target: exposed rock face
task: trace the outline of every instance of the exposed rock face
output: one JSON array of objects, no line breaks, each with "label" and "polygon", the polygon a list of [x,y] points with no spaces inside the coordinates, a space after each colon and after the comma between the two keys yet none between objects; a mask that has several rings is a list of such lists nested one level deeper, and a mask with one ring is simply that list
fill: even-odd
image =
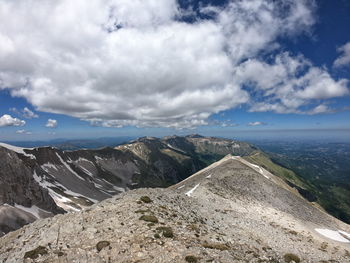
[{"label": "exposed rock face", "polygon": [[[59,208],[49,194],[47,190],[43,188],[34,180],[32,171],[16,153],[5,148],[0,147],[0,180],[1,184],[0,189],[0,235],[19,228],[20,227],[37,219],[37,215],[33,214],[34,209],[42,217],[46,217],[65,212]],[[29,209],[21,209],[24,207]]]},{"label": "exposed rock face", "polygon": [[261,167],[254,165],[238,157],[227,156],[226,158],[191,176],[187,179],[167,189],[140,189],[127,192],[103,201],[81,211],[39,220],[5,236],[0,239],[0,261],[5,263],[20,262],[153,262],[318,262],[349,262],[350,258],[349,247],[350,241],[338,242],[316,233],[315,228],[324,228],[343,231],[349,233],[350,227],[313,206],[299,195],[297,191]]},{"label": "exposed rock face", "polygon": [[[244,155],[253,152],[255,148],[245,143],[222,139],[197,136],[190,136],[184,137],[172,136],[161,139],[150,137],[145,137],[115,148],[107,148],[96,150],[63,151],[50,147],[26,149],[0,144],[1,163],[0,178],[0,205],[8,204],[2,211],[14,210],[10,213],[0,215],[1,235],[32,221],[38,217],[44,217],[67,211],[76,211],[127,190],[143,187],[166,187],[179,182],[227,154]],[[18,224],[8,225],[8,222],[15,220],[18,216]],[[30,215],[22,216],[29,211]]]}]

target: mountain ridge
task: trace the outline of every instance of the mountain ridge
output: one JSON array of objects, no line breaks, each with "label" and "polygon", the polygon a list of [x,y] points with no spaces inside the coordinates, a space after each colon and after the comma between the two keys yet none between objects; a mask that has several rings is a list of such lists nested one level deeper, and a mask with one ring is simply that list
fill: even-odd
[{"label": "mountain ridge", "polygon": [[[220,158],[220,155],[211,155],[204,151],[205,145],[218,144],[217,149],[224,147],[227,153],[236,151],[238,155],[242,153],[239,148],[229,148],[233,145],[242,145],[246,152],[254,151],[248,144],[228,140],[208,138],[196,136],[186,137],[172,136],[164,139],[146,137],[131,141],[126,144],[114,148],[108,147],[91,150],[64,151],[50,146],[34,148],[23,148],[5,144],[0,144],[0,151],[7,158],[3,158],[3,167],[0,171],[0,181],[5,183],[9,174],[16,179],[15,171],[26,169],[26,175],[34,186],[37,192],[43,191],[45,202],[35,199],[35,192],[32,199],[28,194],[25,202],[21,195],[26,192],[27,183],[14,180],[0,188],[0,207],[2,212],[0,218],[0,235],[16,229],[25,224],[30,223],[39,216],[35,211],[39,209],[51,215],[68,211],[76,211],[97,202],[130,189],[145,187],[164,187],[169,186],[182,180]],[[21,214],[19,218],[20,224],[13,225],[8,218],[13,218],[13,214],[9,216],[9,209]],[[11,162],[8,152],[16,158],[17,162]],[[1,197],[10,195],[12,198]]]},{"label": "mountain ridge", "polygon": [[[165,189],[155,188],[142,188],[126,192],[105,200],[81,211],[39,220],[16,231],[10,233],[0,239],[0,258],[4,263],[21,262],[205,262],[346,262],[350,259],[349,247],[350,239],[341,238],[341,233],[346,236],[350,231],[350,226],[314,207],[283,181],[260,167],[255,167],[239,157],[228,155],[224,159],[198,172],[178,184]],[[336,232],[338,240],[333,239]]]}]

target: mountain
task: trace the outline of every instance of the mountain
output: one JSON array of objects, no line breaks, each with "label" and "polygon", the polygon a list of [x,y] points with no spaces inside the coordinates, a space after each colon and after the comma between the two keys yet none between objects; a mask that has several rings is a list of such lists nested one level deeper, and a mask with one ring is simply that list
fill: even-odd
[{"label": "mountain", "polygon": [[128,190],[143,187],[166,187],[179,182],[229,153],[237,155],[247,155],[256,150],[253,146],[243,142],[193,135],[185,137],[172,136],[163,138],[145,137],[114,148],[110,148],[70,151],[63,151],[54,147],[22,148],[0,143],[0,153],[3,157],[0,172],[0,235],[16,229],[39,218],[43,218],[54,214],[67,212],[78,211],[85,207]]},{"label": "mountain", "polygon": [[[105,200],[81,211],[39,220],[16,231],[10,233],[0,239],[0,261],[5,263],[20,262],[156,262],[319,262],[350,262],[350,226],[336,219],[303,198],[295,188],[291,187],[281,178],[239,156],[228,156],[168,188],[157,189],[144,188],[128,191]],[[145,148],[127,146],[125,151],[134,151],[145,157]],[[142,145],[146,139],[133,142]]]},{"label": "mountain", "polygon": [[45,147],[49,146],[57,148],[61,150],[70,150],[89,149],[93,149],[106,147],[111,146],[116,146],[136,138],[132,137],[101,137],[103,138],[91,139],[57,139],[46,141],[8,141],[4,143],[19,147],[31,148],[36,147]]},{"label": "mountain", "polygon": [[62,213],[65,211],[58,207],[45,188],[40,187],[33,177],[33,173],[29,165],[26,165],[20,157],[23,154],[18,154],[14,151],[3,147],[0,147],[0,201],[0,236],[10,231],[17,229],[25,224],[35,221],[38,217],[43,218],[51,216],[58,213]]}]

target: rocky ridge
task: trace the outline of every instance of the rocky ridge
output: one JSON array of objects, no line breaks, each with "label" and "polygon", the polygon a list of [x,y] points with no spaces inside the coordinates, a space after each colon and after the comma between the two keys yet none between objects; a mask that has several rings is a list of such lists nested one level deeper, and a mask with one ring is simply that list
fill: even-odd
[{"label": "rocky ridge", "polygon": [[[222,160],[196,173],[185,180],[167,189],[141,189],[129,191],[103,201],[81,211],[39,220],[5,236],[0,239],[0,260],[5,263],[21,262],[245,262],[350,262],[350,241],[346,236],[350,231],[350,227],[315,207],[301,196],[296,190],[263,168],[248,162],[239,157],[229,155]],[[326,235],[322,235],[316,229],[341,230],[344,238],[337,241]]]},{"label": "rocky ridge", "polygon": [[247,143],[209,137],[195,136],[173,136],[163,138],[145,137],[114,148],[107,148],[92,150],[62,151],[52,147],[43,147],[26,149],[0,143],[1,168],[0,173],[0,236],[35,220],[60,213],[76,211],[110,197],[128,190],[143,187],[166,187],[179,182],[227,154],[231,153],[242,155],[252,152],[254,148]]}]

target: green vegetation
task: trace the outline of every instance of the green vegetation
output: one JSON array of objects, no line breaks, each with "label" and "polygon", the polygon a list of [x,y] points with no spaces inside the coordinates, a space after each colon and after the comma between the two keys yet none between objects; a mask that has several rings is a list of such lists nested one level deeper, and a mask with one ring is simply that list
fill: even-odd
[{"label": "green vegetation", "polygon": [[153,215],[142,215],[139,219],[144,221],[153,223],[157,223],[159,222],[157,217],[156,217]]},{"label": "green vegetation", "polygon": [[169,238],[173,238],[174,236],[174,235],[173,231],[171,227],[159,227],[157,228],[156,229],[156,230],[162,233],[164,237]]},{"label": "green vegetation", "polygon": [[26,252],[24,256],[24,259],[28,258],[33,259],[35,259],[39,257],[39,255],[44,255],[48,253],[46,248],[42,246],[37,247],[36,249]]},{"label": "green vegetation", "polygon": [[264,153],[260,151],[255,151],[252,155],[246,156],[243,158],[250,162],[254,164],[258,165],[264,168],[273,174],[281,178],[289,181],[298,186],[303,187],[307,187],[305,182],[302,181],[294,172],[275,163]]},{"label": "green vegetation", "polygon": [[301,261],[299,257],[296,255],[292,253],[288,253],[284,255],[284,258],[285,262],[289,263],[292,262],[299,263]]},{"label": "green vegetation", "polygon": [[260,142],[258,146],[267,152],[272,161],[277,164],[293,171],[300,179],[305,184],[301,185],[295,182],[295,185],[307,190],[315,196],[319,205],[332,215],[345,222],[350,224],[350,169],[349,165],[350,159],[350,143],[330,143],[317,141],[301,142],[281,142]]},{"label": "green vegetation", "polygon": [[151,197],[146,196],[143,196],[139,199],[143,202],[146,203],[150,203],[153,201],[149,198]]},{"label": "green vegetation", "polygon": [[206,248],[219,250],[223,251],[225,250],[229,250],[229,246],[226,246],[228,245],[221,243],[217,243],[211,242],[209,243],[205,242],[201,245]]},{"label": "green vegetation", "polygon": [[189,255],[185,257],[186,262],[193,263],[199,262],[198,261],[197,257],[196,257],[192,255]]},{"label": "green vegetation", "polygon": [[135,213],[141,213],[142,214],[151,212],[151,210],[149,209],[138,209],[140,210],[136,210]]}]

